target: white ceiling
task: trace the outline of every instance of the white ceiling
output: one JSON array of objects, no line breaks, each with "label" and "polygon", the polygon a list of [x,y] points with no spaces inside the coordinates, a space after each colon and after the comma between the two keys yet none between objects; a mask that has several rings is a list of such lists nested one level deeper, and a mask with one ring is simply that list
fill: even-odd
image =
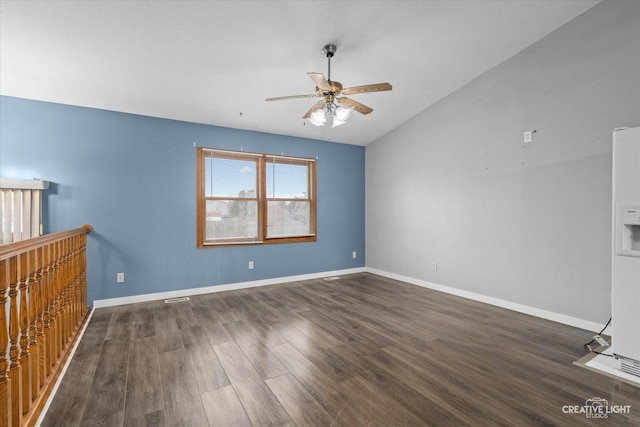
[{"label": "white ceiling", "polygon": [[[462,86],[597,4],[598,0],[572,1],[215,1],[11,1],[0,1],[0,94],[207,124],[362,145],[367,145]],[[348,124],[337,128],[315,128],[301,118],[316,99],[297,99],[267,103],[264,98],[314,92],[314,84],[305,74],[310,71],[327,73],[327,61],[320,49],[329,42],[339,47],[332,61],[331,77],[347,87],[380,82],[391,82],[394,91],[353,95],[353,99],[372,107],[374,112],[366,116],[354,113]]]}]

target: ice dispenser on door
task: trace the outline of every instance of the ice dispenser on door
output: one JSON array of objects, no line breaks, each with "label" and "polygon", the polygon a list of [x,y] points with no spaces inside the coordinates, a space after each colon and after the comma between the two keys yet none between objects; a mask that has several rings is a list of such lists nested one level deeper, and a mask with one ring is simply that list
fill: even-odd
[{"label": "ice dispenser on door", "polygon": [[616,251],[617,255],[640,257],[640,205],[628,206],[630,205],[623,205],[618,207],[618,217],[616,234],[617,244]]}]

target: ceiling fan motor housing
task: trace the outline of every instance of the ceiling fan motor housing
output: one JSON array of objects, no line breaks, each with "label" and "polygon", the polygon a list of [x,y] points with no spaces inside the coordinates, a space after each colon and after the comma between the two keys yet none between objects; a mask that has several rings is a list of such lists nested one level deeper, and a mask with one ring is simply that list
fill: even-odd
[{"label": "ceiling fan motor housing", "polygon": [[328,91],[324,91],[323,94],[325,95],[330,94],[334,95],[338,95],[341,93],[342,89],[343,88],[341,83],[340,82],[328,80],[327,83],[329,84],[330,88]]}]

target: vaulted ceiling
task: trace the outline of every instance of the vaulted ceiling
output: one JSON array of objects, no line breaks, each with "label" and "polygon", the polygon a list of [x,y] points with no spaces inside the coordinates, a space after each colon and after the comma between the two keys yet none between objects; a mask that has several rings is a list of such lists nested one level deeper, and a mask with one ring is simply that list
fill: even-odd
[{"label": "vaulted ceiling", "polygon": [[[0,1],[0,94],[5,95],[243,129],[363,145],[367,145],[477,77],[532,44],[598,3],[594,0],[558,1],[484,1],[81,1]],[[329,42],[338,46],[331,65],[331,77],[347,87],[380,82],[391,82],[394,91],[352,95],[354,99],[375,109],[367,117],[355,113],[346,125],[335,128],[317,128],[301,118],[316,99],[297,99],[267,103],[264,98],[312,93],[315,86],[305,73],[312,71],[327,74],[327,61],[320,49]]]}]

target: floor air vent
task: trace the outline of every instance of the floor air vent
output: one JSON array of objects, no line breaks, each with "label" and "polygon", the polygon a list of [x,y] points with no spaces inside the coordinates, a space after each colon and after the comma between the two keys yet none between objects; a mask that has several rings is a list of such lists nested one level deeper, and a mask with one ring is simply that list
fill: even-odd
[{"label": "floor air vent", "polygon": [[176,298],[166,299],[164,302],[168,304],[174,303],[183,302],[189,301],[189,297],[178,297],[180,298]]},{"label": "floor air vent", "polygon": [[330,277],[326,277],[322,279],[326,281],[332,281],[339,280],[342,278],[338,276],[332,276]]}]

